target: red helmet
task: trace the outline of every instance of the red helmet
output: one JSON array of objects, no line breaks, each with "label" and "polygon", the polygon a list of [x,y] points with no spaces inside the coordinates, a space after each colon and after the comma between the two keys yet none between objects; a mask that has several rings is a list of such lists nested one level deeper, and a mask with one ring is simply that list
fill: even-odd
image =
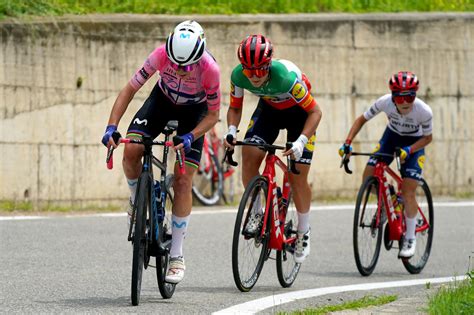
[{"label": "red helmet", "polygon": [[419,82],[417,77],[414,73],[406,71],[401,71],[396,74],[392,75],[392,76],[389,81],[389,85],[390,89],[393,92],[412,91],[417,91],[419,87]]},{"label": "red helmet", "polygon": [[240,62],[244,67],[252,69],[261,68],[269,64],[272,58],[273,50],[272,46],[271,41],[262,35],[250,35],[241,42],[238,49],[237,55]]}]

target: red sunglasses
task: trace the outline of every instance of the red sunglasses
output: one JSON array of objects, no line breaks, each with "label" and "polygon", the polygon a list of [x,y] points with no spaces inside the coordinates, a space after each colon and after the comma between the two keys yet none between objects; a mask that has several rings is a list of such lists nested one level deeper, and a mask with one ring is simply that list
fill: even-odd
[{"label": "red sunglasses", "polygon": [[191,72],[194,68],[194,64],[188,65],[183,66],[175,64],[176,63],[171,62],[171,65],[173,69],[177,71],[180,70],[184,71],[185,72]]},{"label": "red sunglasses", "polygon": [[243,66],[242,72],[247,78],[251,78],[254,76],[258,77],[256,78],[261,78],[268,74],[269,70],[269,66],[261,67],[263,68],[254,69],[246,68]]},{"label": "red sunglasses", "polygon": [[404,103],[413,103],[416,97],[416,92],[410,91],[406,92],[400,92],[392,93],[392,98],[395,104],[399,105]]}]

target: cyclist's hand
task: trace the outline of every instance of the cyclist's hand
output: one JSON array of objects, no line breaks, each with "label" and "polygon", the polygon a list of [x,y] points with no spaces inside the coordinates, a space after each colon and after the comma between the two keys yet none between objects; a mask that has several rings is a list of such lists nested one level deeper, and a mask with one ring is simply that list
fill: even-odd
[{"label": "cyclist's hand", "polygon": [[[234,147],[236,136],[237,131],[237,127],[230,124],[228,132],[224,138],[224,145],[226,148],[233,149]],[[229,138],[232,137],[232,141],[230,142],[226,140]]]},{"label": "cyclist's hand", "polygon": [[194,140],[194,136],[192,133],[188,133],[181,136],[177,136],[178,139],[179,137],[182,141],[182,142],[174,148],[177,150],[183,149],[185,153],[189,153],[191,150],[191,146]]},{"label": "cyclist's hand", "polygon": [[410,146],[406,146],[400,149],[400,160],[403,161],[404,161],[410,157],[411,152],[411,148]]},{"label": "cyclist's hand", "polygon": [[293,154],[293,156],[295,160],[299,160],[303,154],[304,148],[306,145],[308,141],[308,139],[305,135],[301,134],[296,141],[293,142],[290,150],[287,150],[283,152],[283,156],[287,156],[291,154]]},{"label": "cyclist's hand", "polygon": [[342,158],[345,154],[347,155],[351,153],[352,151],[352,147],[349,141],[345,140],[347,141],[339,148],[339,154]]},{"label": "cyclist's hand", "polygon": [[115,125],[108,125],[106,128],[104,135],[102,139],[102,143],[107,147],[111,146],[115,148],[118,146],[119,141],[121,137],[120,133],[117,130],[117,126]]}]

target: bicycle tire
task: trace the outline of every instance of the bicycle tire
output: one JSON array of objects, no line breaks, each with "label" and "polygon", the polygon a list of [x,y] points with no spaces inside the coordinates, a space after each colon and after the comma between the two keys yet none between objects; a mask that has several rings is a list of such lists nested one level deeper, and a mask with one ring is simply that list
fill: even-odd
[{"label": "bicycle tire", "polygon": [[421,190],[417,189],[417,191],[422,193],[425,197],[418,195],[416,196],[418,204],[422,209],[424,215],[427,222],[425,222],[419,212],[417,215],[417,227],[421,226],[425,223],[429,223],[429,227],[426,230],[416,233],[416,248],[415,255],[408,259],[402,259],[402,262],[407,271],[412,274],[417,274],[421,272],[425,266],[430,255],[434,230],[434,210],[431,192],[425,180],[421,178],[420,182]]},{"label": "bicycle tire", "polygon": [[206,206],[211,206],[217,204],[221,198],[223,194],[223,175],[222,168],[217,157],[213,152],[209,152],[209,160],[210,164],[209,166],[209,170],[205,170],[201,169],[202,164],[196,173],[193,178],[193,184],[192,188],[193,194],[200,203]]},{"label": "bicycle tire", "polygon": [[145,258],[147,238],[146,237],[146,222],[147,212],[150,205],[150,196],[151,192],[150,189],[151,181],[148,173],[141,173],[139,180],[139,184],[136,197],[137,198],[136,207],[135,230],[133,236],[133,249],[132,270],[131,295],[132,305],[137,306],[140,300],[141,286]]},{"label": "bicycle tire", "polygon": [[[375,268],[379,257],[381,247],[382,235],[381,211],[385,211],[384,207],[378,208],[379,192],[379,184],[377,179],[373,176],[369,176],[364,181],[358,193],[354,215],[353,230],[353,247],[355,260],[357,268],[362,276],[369,276]],[[359,240],[359,236],[363,237],[365,231],[370,232],[367,243],[369,248],[364,248],[364,244]],[[379,225],[375,226],[376,216],[379,216]],[[365,252],[366,249],[368,250],[373,249],[373,252]],[[367,208],[368,203],[372,204]]]},{"label": "bicycle tire", "polygon": [[[281,250],[277,251],[276,260],[276,264],[277,274],[279,282],[282,287],[287,288],[291,286],[295,281],[300,269],[301,265],[294,260],[295,242],[291,244],[283,244],[284,248]],[[285,222],[284,223],[284,234],[286,239],[297,236],[297,217],[296,208],[293,201],[292,194],[290,194]]]},{"label": "bicycle tire", "polygon": [[[269,214],[264,212],[267,207],[268,182],[265,177],[259,176],[255,176],[248,185],[242,197],[236,217],[233,235],[232,250],[232,266],[234,282],[239,290],[243,292],[247,292],[251,290],[256,283],[260,275],[265,260],[267,255],[268,241],[268,229],[270,225],[269,217],[267,220],[267,230],[263,237],[260,237],[261,233],[262,224],[252,236],[244,235],[244,228],[252,207],[256,206],[263,210],[263,214],[261,218],[262,223],[264,217]],[[250,259],[246,254],[253,255]]]},{"label": "bicycle tire", "polygon": [[[173,201],[172,188],[168,186],[166,188],[165,212],[165,216],[163,221],[159,223],[159,243],[166,251],[156,256],[156,272],[158,285],[161,296],[165,299],[171,298],[174,293],[176,286],[176,284],[169,283],[165,281],[166,274],[168,270],[168,266],[170,258],[169,252],[171,245],[171,218]],[[167,180],[166,183],[170,184],[173,180]]]}]

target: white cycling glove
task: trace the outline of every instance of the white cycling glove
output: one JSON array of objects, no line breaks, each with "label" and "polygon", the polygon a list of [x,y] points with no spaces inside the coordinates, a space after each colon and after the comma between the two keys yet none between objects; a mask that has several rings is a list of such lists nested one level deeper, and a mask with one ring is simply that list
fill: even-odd
[{"label": "white cycling glove", "polygon": [[302,156],[305,145],[308,143],[308,139],[305,135],[301,134],[295,142],[293,142],[293,145],[291,149],[292,149],[295,160],[299,160],[301,157]]},{"label": "white cycling glove", "polygon": [[[233,138],[236,139],[237,129],[237,127],[233,125],[230,125],[228,129],[228,132],[225,139],[227,139],[227,135],[232,135]],[[231,144],[230,142],[229,144]]]}]

